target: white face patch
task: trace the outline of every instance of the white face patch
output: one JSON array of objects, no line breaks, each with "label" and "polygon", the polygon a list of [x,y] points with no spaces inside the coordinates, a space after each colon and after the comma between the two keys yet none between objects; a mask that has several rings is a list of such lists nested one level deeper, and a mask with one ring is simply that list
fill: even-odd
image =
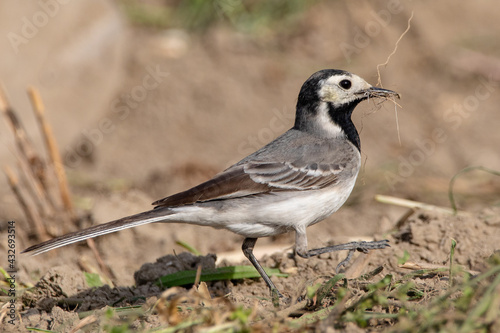
[{"label": "white face patch", "polygon": [[327,111],[329,111],[327,103],[321,102],[317,110],[318,112],[316,118],[317,119],[316,123],[318,127],[318,130],[322,131],[324,136],[332,138],[337,137],[345,136],[345,134],[341,127],[332,121],[330,116]]},{"label": "white face patch", "polygon": [[[339,106],[353,101],[359,99],[359,93],[360,93],[371,87],[371,85],[357,75],[352,74],[350,75],[338,75],[332,76],[327,79],[320,82],[321,88],[319,92],[319,96],[322,101],[331,103],[335,106]],[[347,83],[350,83],[349,88]]]}]

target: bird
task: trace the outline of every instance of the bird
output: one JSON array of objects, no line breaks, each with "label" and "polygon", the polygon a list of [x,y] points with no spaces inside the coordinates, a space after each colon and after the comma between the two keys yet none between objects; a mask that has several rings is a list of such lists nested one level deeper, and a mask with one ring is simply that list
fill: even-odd
[{"label": "bird", "polygon": [[272,236],[295,231],[295,255],[306,258],[329,252],[347,250],[349,255],[336,267],[345,266],[355,251],[366,253],[370,250],[388,248],[389,240],[353,242],[308,250],[306,229],[333,214],[345,203],[354,187],[361,163],[361,148],[359,135],[351,117],[355,108],[360,102],[372,98],[393,99],[401,97],[396,92],[371,85],[359,76],[343,70],[325,69],[312,74],[303,84],[297,98],[295,121],[293,127],[271,142],[205,182],[184,191],[153,202],[154,208],[150,210],[54,238],[27,248],[22,252],[37,255],[56,248],[98,236],[146,224],[161,222],[184,223],[229,230],[244,237],[242,251],[264,280],[273,296],[283,297],[254,255],[253,250],[258,238]]}]

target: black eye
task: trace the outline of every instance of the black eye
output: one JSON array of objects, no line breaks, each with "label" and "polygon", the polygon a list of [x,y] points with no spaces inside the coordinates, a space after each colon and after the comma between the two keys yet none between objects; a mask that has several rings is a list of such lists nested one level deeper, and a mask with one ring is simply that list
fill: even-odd
[{"label": "black eye", "polygon": [[341,81],[340,80],[339,86],[346,90],[347,90],[351,88],[352,84],[350,80],[345,79]]}]

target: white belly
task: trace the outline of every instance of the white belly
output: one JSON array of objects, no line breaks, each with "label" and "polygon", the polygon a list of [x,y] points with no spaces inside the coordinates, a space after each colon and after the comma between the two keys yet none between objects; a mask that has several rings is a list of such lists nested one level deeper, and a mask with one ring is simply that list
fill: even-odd
[{"label": "white belly", "polygon": [[351,192],[355,182],[355,178],[343,187],[337,186],[320,190],[289,192],[281,192],[198,204],[180,207],[172,208],[173,214],[169,216],[169,220],[208,226],[216,228],[224,228],[246,237],[256,238],[280,234],[298,229],[304,230],[307,226],[321,221],[339,209],[347,199]]}]

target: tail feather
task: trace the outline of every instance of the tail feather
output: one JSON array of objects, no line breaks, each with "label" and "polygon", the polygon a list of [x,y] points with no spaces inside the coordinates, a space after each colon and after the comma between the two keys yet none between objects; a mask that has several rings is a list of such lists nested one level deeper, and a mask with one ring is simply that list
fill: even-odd
[{"label": "tail feather", "polygon": [[166,217],[171,214],[166,206],[165,208],[155,209],[119,219],[91,227],[83,230],[70,233],[32,246],[22,251],[21,253],[26,253],[31,252],[32,255],[36,255],[64,246],[81,241],[99,236],[142,225],[166,220]]}]

